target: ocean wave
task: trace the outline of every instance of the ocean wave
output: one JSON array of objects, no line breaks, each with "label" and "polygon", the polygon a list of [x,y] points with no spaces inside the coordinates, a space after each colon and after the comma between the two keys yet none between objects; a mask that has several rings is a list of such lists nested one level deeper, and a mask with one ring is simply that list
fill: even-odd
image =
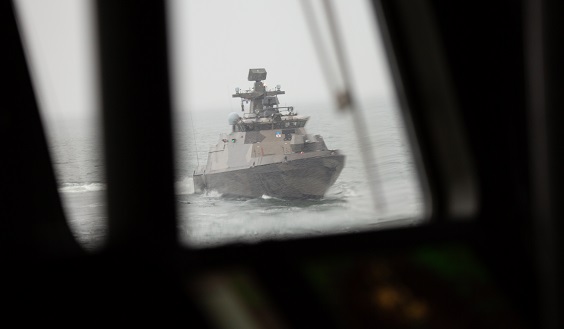
[{"label": "ocean wave", "polygon": [[207,193],[205,195],[206,197],[211,198],[218,198],[222,197],[222,193],[219,192],[215,190],[209,190],[211,191],[207,191]]},{"label": "ocean wave", "polygon": [[260,199],[265,200],[271,200],[275,202],[279,201],[286,202],[288,201],[282,198],[275,197],[267,195],[268,194],[263,194],[260,198]]},{"label": "ocean wave", "polygon": [[59,188],[59,192],[64,193],[80,193],[98,191],[105,190],[107,186],[103,183],[63,183]]},{"label": "ocean wave", "polygon": [[194,185],[193,178],[191,177],[186,177],[179,181],[175,182],[176,193],[177,195],[190,194],[194,194]]},{"label": "ocean wave", "polygon": [[346,183],[342,182],[344,183],[339,183],[332,186],[328,191],[325,196],[325,199],[338,198],[355,198],[359,196],[359,194],[355,187]]}]

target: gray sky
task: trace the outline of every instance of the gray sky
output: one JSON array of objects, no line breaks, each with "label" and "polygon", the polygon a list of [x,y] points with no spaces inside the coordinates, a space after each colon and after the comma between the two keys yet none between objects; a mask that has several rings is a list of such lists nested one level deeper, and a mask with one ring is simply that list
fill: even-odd
[{"label": "gray sky", "polygon": [[24,45],[32,68],[31,72],[37,95],[43,115],[48,119],[61,119],[81,117],[85,114],[93,113],[97,106],[96,101],[94,59],[95,48],[93,46],[92,37],[90,1],[62,0],[15,0],[20,20],[20,26],[24,39]]},{"label": "gray sky", "polygon": [[[249,68],[265,67],[268,73],[266,84],[271,88],[279,84],[288,94],[280,97],[281,104],[294,105],[332,101],[311,40],[299,1],[253,0],[238,1],[228,0],[170,0],[171,46],[174,103],[180,111],[190,110],[199,111],[210,110],[227,112],[237,109],[238,100],[230,98],[235,87],[248,88],[252,84],[246,80]],[[97,106],[94,48],[92,40],[91,2],[72,0],[16,0],[22,21],[39,99],[48,118],[71,118],[94,112]],[[366,0],[335,0],[339,24],[346,42],[347,51],[359,97],[390,97],[391,87],[387,65],[381,49],[379,36],[373,32],[375,25],[370,6]],[[319,8],[319,0],[315,4]]]}]

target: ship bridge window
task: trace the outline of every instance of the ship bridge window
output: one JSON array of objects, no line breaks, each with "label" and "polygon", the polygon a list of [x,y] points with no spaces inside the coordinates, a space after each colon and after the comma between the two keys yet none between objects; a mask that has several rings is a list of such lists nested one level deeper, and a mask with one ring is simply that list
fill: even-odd
[{"label": "ship bridge window", "polygon": [[296,128],[301,128],[305,126],[305,121],[295,121],[291,122],[285,121],[270,123],[264,123],[242,124],[238,124],[233,126],[233,132],[243,132],[252,131],[269,130],[278,129],[291,128],[289,127]]},{"label": "ship bridge window", "polygon": [[[59,240],[61,231],[57,192],[51,186],[54,167],[67,218],[79,242],[87,247],[105,240],[105,188],[94,111],[87,111],[96,99],[92,82],[79,79],[96,76],[88,55],[93,53],[87,1],[54,2],[21,0],[12,2],[24,13],[19,18],[35,89],[23,81],[29,78],[23,70],[7,70],[7,77],[15,79],[12,101],[24,92],[31,96],[20,107],[38,120],[6,110],[8,134],[21,132],[25,144],[4,140],[5,153],[15,157],[5,162],[9,179],[3,182],[2,214],[3,244],[10,253],[2,258],[8,276],[2,291],[14,312],[27,296],[35,298],[21,310],[27,314],[61,314],[61,318],[81,321],[90,304],[69,305],[81,299],[85,302],[117,294],[118,300],[94,315],[106,323],[126,305],[152,314],[136,318],[168,324],[184,319],[202,327],[287,327],[307,323],[336,326],[447,327],[526,327],[537,321],[552,329],[562,322],[559,316],[559,274],[557,230],[544,244],[546,229],[556,227],[560,207],[538,210],[523,193],[556,200],[559,177],[539,175],[540,179],[556,178],[555,185],[529,191],[527,181],[513,194],[514,173],[528,173],[528,161],[514,163],[516,171],[501,176],[497,184],[483,186],[485,206],[480,223],[495,219],[492,225],[443,225],[454,217],[452,205],[466,203],[472,196],[457,195],[449,202],[451,178],[464,185],[467,162],[436,141],[427,144],[436,154],[437,194],[435,200],[443,220],[426,230],[408,229],[386,234],[321,239],[199,252],[178,253],[174,229],[187,246],[203,248],[224,244],[331,234],[350,234],[387,227],[419,224],[429,207],[425,202],[410,142],[404,129],[408,127],[388,86],[392,86],[379,42],[370,21],[373,10],[367,1],[326,1],[336,5],[356,87],[349,91],[361,105],[338,113],[332,89],[316,54],[316,39],[307,39],[307,26],[297,1],[281,4],[278,0],[243,1],[171,1],[173,69],[176,92],[176,195],[172,195],[169,158],[148,157],[154,149],[170,150],[170,126],[154,124],[154,136],[142,131],[162,119],[168,123],[168,97],[157,97],[154,115],[139,115],[128,128],[107,139],[111,143],[140,146],[113,155],[112,161],[135,159],[142,170],[126,165],[117,166],[111,177],[124,177],[131,195],[118,188],[107,196],[113,203],[114,243],[96,257],[85,257],[69,243]],[[332,150],[306,149],[295,134],[292,141],[262,143],[264,135],[254,132],[251,144],[228,147],[244,153],[206,152],[207,147],[228,127],[223,119],[229,107],[222,93],[234,84],[231,76],[244,76],[248,63],[269,63],[270,78],[297,92],[286,96],[312,117],[307,144],[326,143]],[[440,89],[441,60],[428,55],[439,48],[453,51],[460,34],[432,34],[458,19],[436,3],[425,12],[404,3],[387,12],[404,13],[388,21],[405,26],[401,47],[428,70],[414,64],[409,83],[421,98],[423,116],[439,113],[428,109],[443,106]],[[490,149],[505,145],[486,135],[469,141],[488,148],[475,158],[486,179],[500,172]],[[195,194],[196,172],[202,185],[214,180],[248,194],[259,188],[260,194],[238,198],[214,189]],[[508,104],[504,113],[512,115],[508,129],[493,133],[517,132],[528,109],[510,106],[521,102],[519,97]],[[148,6],[116,13],[140,12],[122,21],[148,26],[164,33],[160,20],[145,19]],[[32,88],[37,90],[51,158],[33,167],[36,154],[45,152],[42,126],[36,112]],[[319,180],[337,177],[320,198],[292,198],[292,193],[319,192]],[[468,63],[468,52],[446,51],[455,71]],[[137,55],[144,42],[123,42],[127,47],[111,54],[125,60],[128,50]],[[426,120],[419,121],[433,135],[452,137],[448,125],[425,125]],[[526,137],[543,129],[542,123],[516,139],[542,148],[547,145]],[[166,42],[138,33],[141,40],[165,52]],[[495,160],[521,160],[519,145]],[[408,33],[418,28],[418,16],[431,22],[430,32]],[[551,156],[530,164],[556,168],[560,161]],[[43,302],[62,291],[63,302],[52,309]],[[476,100],[498,108],[499,93]],[[159,142],[144,144],[130,137],[136,131]],[[341,154],[347,157],[340,176],[331,176]],[[241,51],[242,32],[253,31],[253,41]],[[513,21],[521,20],[522,10],[500,11]],[[536,106],[535,119],[545,120],[552,112]],[[497,48],[521,49],[520,37]],[[455,150],[464,138],[436,138],[446,140]],[[547,56],[558,55],[561,49],[548,43]],[[499,27],[499,20],[494,17],[482,32]],[[121,99],[146,100],[137,91]],[[136,89],[117,78],[113,87]],[[522,235],[523,228],[540,228],[533,236]],[[154,71],[166,72],[166,60],[156,64]],[[241,131],[275,126],[238,126]],[[277,49],[263,46],[277,36]],[[545,284],[521,285],[531,277]],[[166,96],[168,83],[154,86]],[[547,152],[558,151],[558,143],[549,143]],[[513,200],[524,201],[524,207],[511,208]],[[266,77],[266,70],[258,68],[253,74]],[[431,92],[425,89],[426,78],[433,82]],[[17,148],[30,142],[39,149]],[[548,92],[559,80],[547,80]],[[226,179],[212,176],[219,172],[229,173]],[[8,14],[8,37],[14,21]],[[114,122],[106,128],[111,131],[122,126]],[[33,177],[47,178],[35,187]],[[119,39],[120,29],[107,29]],[[472,120],[467,123],[474,129],[482,127]],[[489,114],[487,107],[473,119]],[[452,168],[444,158],[457,159]],[[288,199],[272,197],[282,191]],[[496,77],[520,77],[520,69],[512,75]],[[530,82],[517,79],[515,87]],[[177,203],[179,217],[170,208]],[[144,193],[157,198],[136,198]],[[401,62],[413,64],[406,55]],[[514,31],[514,24],[501,31]],[[291,122],[302,127],[306,121]],[[499,243],[504,236],[515,237]],[[439,20],[428,19],[438,13]]]},{"label": "ship bridge window", "polygon": [[[371,4],[363,0],[335,2],[343,35],[355,37],[347,39],[357,100],[364,119],[352,120],[351,111],[338,112],[317,53],[316,44],[311,38],[306,16],[300,2],[291,2],[284,6],[273,0],[261,1],[260,7],[251,2],[221,0],[221,13],[209,2],[173,0],[169,1],[172,79],[175,132],[176,181],[181,239],[186,245],[202,247],[238,241],[255,241],[272,238],[289,238],[317,232],[324,234],[351,232],[372,228],[381,221],[393,220],[399,224],[422,220],[425,207],[410,145],[393,91],[389,86],[393,86],[374,25]],[[60,125],[47,126],[51,141],[51,149],[66,210],[79,238],[95,243],[105,238],[105,184],[98,130],[91,124],[99,119],[94,115],[95,91],[83,91],[96,83],[80,79],[94,76],[89,38],[76,36],[73,27],[80,20],[82,32],[89,28],[88,19],[64,21],[70,26],[47,24],[58,19],[44,17],[34,21],[45,23],[47,28],[33,28],[38,34],[28,40],[38,46],[49,47],[47,59],[57,61],[54,65],[41,63],[36,68],[49,67],[35,76],[39,79],[39,93],[46,102],[44,108],[67,116],[66,129],[58,129]],[[205,172],[209,177],[214,171],[248,168],[260,169],[271,161],[270,157],[286,160],[278,167],[291,168],[295,160],[310,159],[296,171],[304,176],[289,175],[286,180],[295,184],[294,189],[313,188],[310,192],[302,191],[302,200],[289,199],[281,202],[274,195],[281,182],[266,182],[258,175],[239,175],[241,186],[266,186],[265,193],[252,202],[243,201],[244,197],[234,199],[219,191],[209,191],[208,195],[196,194],[194,173]],[[301,114],[310,116],[309,122],[297,116],[273,123],[238,124],[231,128],[226,119],[230,112],[237,112],[241,118],[247,118],[252,102],[231,96],[237,86],[240,94],[252,94],[255,82],[247,80],[248,65],[260,65],[269,59],[264,84],[267,92],[276,93],[281,105],[295,107]],[[310,137],[288,134],[267,143],[257,133],[256,142],[235,148],[243,153],[207,152],[222,133],[229,142],[233,132],[279,131],[302,128]],[[51,43],[40,43],[42,39],[67,38],[81,44],[67,52],[80,59],[69,63],[82,63],[84,67],[75,67],[62,60]],[[346,158],[341,173],[327,190],[316,191],[316,178],[330,177],[337,160],[328,158],[315,162],[319,155],[340,155]],[[254,43],[252,51],[240,52],[240,31],[252,31],[256,40],[276,40],[277,50]],[[90,130],[81,130],[72,123],[77,108],[85,109],[82,121]],[[38,5],[33,15],[60,15],[55,9],[46,12],[45,5]],[[65,104],[57,104],[56,94],[64,95],[66,90],[76,90]],[[366,135],[357,140],[357,121],[366,123]],[[385,196],[386,211],[373,208],[374,200]],[[273,16],[281,22],[294,17],[292,26],[271,24]],[[67,1],[85,10],[73,17],[88,17],[86,5]],[[313,143],[326,143],[327,151],[319,150]],[[33,1],[23,0],[15,2],[27,8]],[[380,182],[377,190],[382,192],[374,198],[374,182]],[[47,72],[65,72],[69,73],[49,77]],[[284,91],[271,88],[279,83],[285,86]],[[47,124],[54,123],[53,116],[45,115]],[[272,27],[268,29],[256,29],[257,24]],[[254,20],[239,20],[241,16],[251,16]],[[376,157],[365,159],[367,153],[373,153]],[[304,146],[305,139],[317,140]],[[377,173],[376,180],[366,173]],[[76,81],[64,80],[71,75]],[[66,131],[68,136],[55,136]],[[369,144],[372,149],[362,149]]]},{"label": "ship bridge window", "polygon": [[285,122],[284,127],[291,127],[300,128],[305,126],[306,121],[299,120],[301,121],[289,121]]}]

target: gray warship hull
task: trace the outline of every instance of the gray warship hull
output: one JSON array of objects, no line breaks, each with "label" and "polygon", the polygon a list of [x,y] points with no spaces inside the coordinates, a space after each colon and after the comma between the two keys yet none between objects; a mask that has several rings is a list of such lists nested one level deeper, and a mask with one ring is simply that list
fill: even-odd
[{"label": "gray warship hull", "polygon": [[[275,90],[268,90],[262,81],[266,78],[266,69],[250,69],[248,80],[254,82],[254,88],[243,92],[238,87],[232,97],[241,98],[241,109],[244,113],[242,118],[236,111],[229,114],[228,121],[232,131],[228,134],[221,134],[218,142],[209,148],[207,164],[193,172],[194,193],[202,193],[216,191],[225,196],[252,198],[267,196],[284,199],[321,199],[336,180],[344,167],[344,156],[337,150],[328,149],[322,136],[307,133],[304,127],[310,117],[298,115],[292,106],[280,108],[277,96],[286,93],[277,86]],[[250,103],[246,111],[244,105]]]},{"label": "gray warship hull", "polygon": [[344,156],[333,151],[332,154],[328,152],[319,156],[313,156],[281,162],[261,165],[248,168],[207,174],[203,173],[194,175],[195,193],[203,193],[207,191],[217,191],[224,196],[233,197],[254,198],[266,196],[289,200],[302,199],[318,199],[322,198],[338,177],[344,166]]}]

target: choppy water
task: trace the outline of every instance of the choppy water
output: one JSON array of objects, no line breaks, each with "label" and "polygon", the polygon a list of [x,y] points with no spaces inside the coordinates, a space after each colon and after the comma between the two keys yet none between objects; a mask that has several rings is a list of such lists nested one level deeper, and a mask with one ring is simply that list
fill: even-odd
[{"label": "choppy water", "polygon": [[[418,181],[414,170],[413,161],[397,111],[391,104],[374,102],[366,106],[365,121],[369,128],[369,140],[376,153],[376,165],[369,168],[378,172],[386,208],[379,211],[375,210],[367,182],[360,150],[350,116],[334,113],[331,109],[320,106],[296,109],[298,113],[312,116],[306,127],[308,133],[323,135],[328,148],[341,150],[346,156],[345,166],[339,178],[323,200],[288,201],[264,196],[259,199],[228,199],[214,192],[203,195],[193,194],[193,183],[191,175],[198,162],[202,165],[206,163],[208,147],[217,141],[220,133],[228,132],[227,117],[230,111],[220,112],[195,112],[191,114],[177,115],[175,136],[177,161],[177,176],[176,189],[179,218],[179,232],[181,241],[189,245],[202,247],[236,241],[256,242],[265,239],[281,239],[304,236],[362,231],[393,225],[412,225],[421,222],[422,206]],[[69,222],[77,238],[88,248],[94,248],[102,243],[106,232],[106,218],[104,200],[105,187],[97,133],[84,125],[67,123],[56,129],[50,129],[50,143],[60,188]]]}]

